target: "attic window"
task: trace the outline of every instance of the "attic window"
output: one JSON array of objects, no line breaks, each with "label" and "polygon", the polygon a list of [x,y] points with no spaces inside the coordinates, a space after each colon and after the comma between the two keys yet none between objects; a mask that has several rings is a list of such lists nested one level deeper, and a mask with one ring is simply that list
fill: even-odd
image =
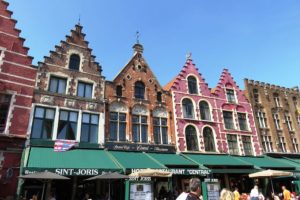
[{"label": "attic window", "polygon": [[76,54],[72,54],[70,57],[69,64],[69,69],[75,70],[79,71],[80,61],[80,56]]}]

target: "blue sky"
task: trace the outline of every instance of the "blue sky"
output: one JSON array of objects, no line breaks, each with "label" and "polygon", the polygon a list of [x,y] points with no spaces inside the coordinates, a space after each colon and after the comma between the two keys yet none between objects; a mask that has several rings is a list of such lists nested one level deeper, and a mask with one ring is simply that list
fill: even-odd
[{"label": "blue sky", "polygon": [[136,40],[135,35],[136,31],[140,31],[140,41],[144,48],[144,57],[162,85],[164,85],[177,75],[184,64],[187,52],[192,52],[192,57],[194,62],[210,87],[214,87],[218,81],[223,68],[228,68],[238,84],[243,88],[243,79],[248,78],[287,87],[300,86],[300,1],[294,0],[281,1],[277,0],[172,0],[106,0],[10,0],[9,10],[14,11],[13,18],[18,20],[17,27],[22,30],[21,36],[26,38],[25,46],[30,47],[30,55],[34,57],[34,64],[43,60],[43,56],[49,55],[49,50],[53,50],[55,45],[65,38],[77,22],[80,14],[82,28],[97,60],[103,66],[103,74],[107,80],[112,80],[133,55],[132,47]]}]

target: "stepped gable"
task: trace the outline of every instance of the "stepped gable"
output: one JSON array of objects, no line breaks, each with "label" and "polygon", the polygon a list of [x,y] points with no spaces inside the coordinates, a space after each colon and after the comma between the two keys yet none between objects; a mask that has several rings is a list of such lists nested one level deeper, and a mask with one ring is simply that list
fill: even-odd
[{"label": "stepped gable", "polygon": [[45,64],[50,64],[65,68],[68,68],[69,59],[72,54],[77,54],[80,56],[81,64],[81,72],[86,72],[92,74],[97,74],[101,75],[102,71],[102,67],[99,63],[95,61],[96,56],[92,55],[92,49],[88,47],[89,42],[85,40],[85,35],[82,31],[83,27],[79,24],[76,24],[74,29],[71,30],[71,34],[66,36],[66,40],[60,42],[60,45],[55,45],[55,51],[50,51],[50,55],[44,57],[44,62],[39,62],[39,66],[43,66]]},{"label": "stepped gable", "polygon": [[[25,39],[21,37],[20,36],[21,30],[17,29],[16,26],[17,20],[13,19],[12,20],[12,16],[13,12],[8,10],[9,3],[5,1],[1,0],[0,1],[0,46],[4,48],[5,48],[5,50],[16,52],[27,56],[20,60],[20,63],[31,66],[30,65],[32,64],[33,57],[29,56],[26,54],[28,54],[29,48],[24,46]],[[6,60],[11,60],[10,58],[6,58]]]},{"label": "stepped gable", "polygon": [[183,80],[187,80],[185,79],[190,75],[196,76],[199,82],[200,86],[200,90],[203,95],[210,96],[210,90],[207,83],[205,81],[198,69],[193,62],[191,58],[187,58],[185,64],[177,76],[164,87],[167,90],[171,90],[169,89],[180,91],[186,91],[187,87],[187,81],[183,81],[185,82],[185,84],[179,83]]},{"label": "stepped gable", "polygon": [[226,96],[224,88],[230,88],[235,90],[236,94],[238,97],[239,101],[248,102],[247,98],[245,96],[243,91],[241,90],[240,89],[229,72],[227,68],[223,69],[223,70],[218,83],[217,85],[212,91],[213,94],[220,97],[226,97]]}]

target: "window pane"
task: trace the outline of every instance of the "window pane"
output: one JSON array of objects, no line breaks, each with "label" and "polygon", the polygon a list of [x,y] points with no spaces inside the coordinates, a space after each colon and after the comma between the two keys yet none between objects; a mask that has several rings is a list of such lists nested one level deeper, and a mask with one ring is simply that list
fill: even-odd
[{"label": "window pane", "polygon": [[77,92],[77,96],[82,97],[84,97],[84,84],[82,83],[78,83]]},{"label": "window pane", "polygon": [[90,121],[90,114],[84,113],[82,115],[82,122],[85,123],[89,123]]},{"label": "window pane", "polygon": [[79,55],[73,54],[70,56],[69,64],[69,68],[75,70],[79,70],[80,63],[80,59]]},{"label": "window pane", "polygon": [[110,140],[112,141],[116,141],[117,139],[117,123],[115,122],[110,122]]},{"label": "window pane", "polygon": [[83,142],[88,142],[89,140],[89,125],[83,124],[82,123],[81,130],[81,136],[80,141]]},{"label": "window pane", "polygon": [[66,139],[66,135],[68,123],[67,121],[60,121],[58,126],[58,130],[57,137],[59,139]]},{"label": "window pane", "polygon": [[50,84],[49,91],[53,92],[57,92],[58,82],[58,80],[56,78],[52,77],[50,79]]},{"label": "window pane", "polygon": [[141,123],[147,123],[147,117],[145,116],[141,116]]},{"label": "window pane", "polygon": [[167,119],[165,118],[161,118],[161,125],[166,126],[167,124]]},{"label": "window pane", "polygon": [[67,139],[71,140],[75,140],[77,132],[77,123],[70,123],[70,127],[68,133],[69,133]]},{"label": "window pane", "polygon": [[42,138],[45,139],[51,139],[52,137],[53,124],[53,120],[45,120],[44,123],[43,130],[43,134]]},{"label": "window pane", "polygon": [[44,111],[45,109],[44,108],[36,107],[35,112],[35,117],[42,118],[44,118]]},{"label": "window pane", "polygon": [[92,124],[96,124],[97,125],[99,121],[99,116],[97,115],[92,115],[91,118],[91,122]]},{"label": "window pane", "polygon": [[119,120],[122,121],[126,121],[126,114],[120,113],[119,114]]},{"label": "window pane", "polygon": [[60,120],[62,120],[67,121],[68,119],[68,112],[66,111],[61,111],[60,114]]},{"label": "window pane", "polygon": [[112,112],[110,112],[110,120],[114,120],[117,121],[118,119],[118,113]]},{"label": "window pane", "polygon": [[98,141],[98,126],[96,125],[91,125],[90,130],[90,142],[93,143],[97,143]]},{"label": "window pane", "polygon": [[147,126],[148,125],[142,125],[142,141],[143,143],[147,143],[148,141]]},{"label": "window pane", "polygon": [[59,80],[58,91],[56,92],[63,94],[65,93],[66,89],[66,80],[62,79]]},{"label": "window pane", "polygon": [[32,132],[31,133],[31,138],[39,138],[41,137],[41,133],[42,129],[43,120],[39,119],[35,119],[33,122]]},{"label": "window pane", "polygon": [[92,85],[90,84],[85,84],[85,97],[90,98],[92,98]]},{"label": "window pane", "polygon": [[119,141],[126,141],[126,123],[120,123],[119,126]]},{"label": "window pane", "polygon": [[198,145],[198,141],[195,128],[191,126],[188,126],[185,131],[186,137],[186,146],[188,151],[197,151],[199,150]]},{"label": "window pane", "polygon": [[139,116],[133,116],[132,118],[132,122],[135,123],[139,123]]},{"label": "window pane", "polygon": [[155,144],[161,144],[160,131],[160,127],[158,126],[154,126],[154,131],[153,129],[154,133],[154,140]]},{"label": "window pane", "polygon": [[55,111],[56,110],[50,109],[46,109],[46,118],[49,119],[54,119]]},{"label": "window pane", "polygon": [[133,135],[133,141],[136,142],[140,142],[140,137],[139,126],[137,125],[133,125],[132,129]]},{"label": "window pane", "polygon": [[168,144],[168,132],[167,129],[168,131],[167,127],[162,127],[162,140],[163,144]]},{"label": "window pane", "polygon": [[78,113],[76,112],[70,112],[70,117],[69,121],[73,122],[77,122],[77,117]]},{"label": "window pane", "polygon": [[156,125],[160,125],[159,118],[155,117],[154,119],[153,117],[153,124]]}]

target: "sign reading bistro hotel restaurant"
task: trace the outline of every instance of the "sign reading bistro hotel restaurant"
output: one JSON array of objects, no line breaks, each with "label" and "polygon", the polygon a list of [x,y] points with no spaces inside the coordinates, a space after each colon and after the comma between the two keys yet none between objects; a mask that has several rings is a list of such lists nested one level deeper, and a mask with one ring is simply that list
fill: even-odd
[{"label": "sign reading bistro hotel restaurant", "polygon": [[135,151],[154,152],[168,152],[168,153],[172,152],[176,152],[175,146],[173,145],[160,145],[142,144],[128,143],[110,142],[106,142],[104,146],[109,150],[128,151]]}]

